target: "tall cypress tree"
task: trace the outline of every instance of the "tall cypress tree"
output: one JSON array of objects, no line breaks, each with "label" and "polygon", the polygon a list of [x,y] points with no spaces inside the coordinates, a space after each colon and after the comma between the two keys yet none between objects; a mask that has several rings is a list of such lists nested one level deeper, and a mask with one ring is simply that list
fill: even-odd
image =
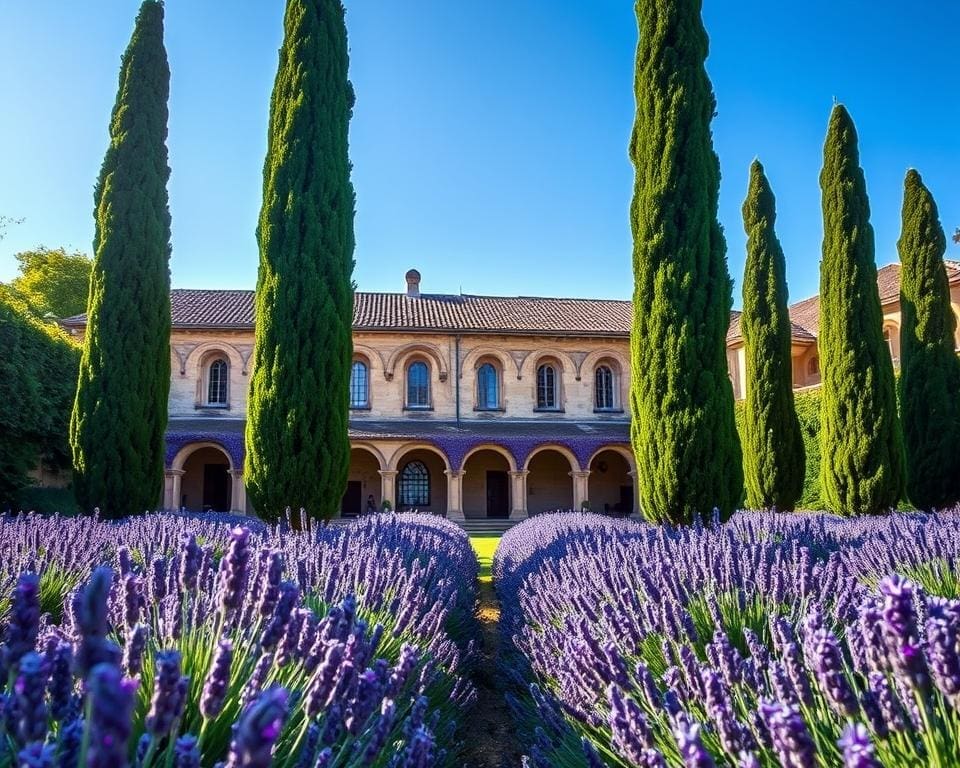
[{"label": "tall cypress tree", "polygon": [[288,0],[285,16],[285,34],[271,102],[267,157],[264,168],[263,202],[257,231],[260,253],[256,298],[255,366],[251,384],[246,431],[246,483],[254,506],[261,515],[276,519],[286,507],[304,508],[311,517],[329,518],[337,514],[347,480],[350,450],[348,437],[349,375],[352,353],[352,282],[354,239],[354,197],[348,155],[348,127],[355,96],[348,78],[348,49],[343,7],[340,0]]},{"label": "tall cypress tree", "polygon": [[802,433],[795,409],[792,383],[791,328],[787,306],[788,296],[784,255],[775,231],[775,199],[760,161],[754,160],[751,166],[748,194],[742,208],[747,241],[747,254],[743,286],[743,310],[740,320],[746,351],[746,380],[743,458],[747,503],[750,508],[773,508],[791,511],[802,494],[805,470],[805,459]]},{"label": "tall cypress tree", "polygon": [[118,94],[110,122],[110,141],[95,189],[95,221],[94,256],[87,310],[88,320],[70,429],[76,496],[86,510],[98,505],[105,516],[116,517],[156,507],[161,493],[170,378],[170,218],[166,185],[170,174],[166,144],[168,111],[169,71],[163,40],[164,5],[157,0],[144,0],[137,17],[132,37],[122,58]]},{"label": "tall cypress tree", "polygon": [[631,346],[631,436],[637,463],[640,494],[644,515],[651,521],[688,522],[695,513],[708,514],[717,507],[725,517],[740,503],[743,484],[740,447],[734,421],[733,394],[727,367],[725,340],[732,302],[732,288],[725,257],[725,241],[718,220],[719,163],[712,146],[710,125],[716,102],[704,67],[709,42],[701,21],[701,0],[637,0],[635,6],[639,29],[635,76],[636,115],[630,146],[636,177],[631,208],[634,282]]},{"label": "tall cypress tree", "polygon": [[917,171],[910,169],[906,175],[902,213],[902,228],[898,246],[902,266],[900,291],[902,323],[900,332],[901,354],[900,398],[907,466],[906,491],[912,504],[923,509],[947,507],[960,501],[960,360],[954,350],[957,320],[951,308],[949,284],[943,259],[946,243],[936,204]]},{"label": "tall cypress tree", "polygon": [[901,497],[904,485],[903,445],[897,411],[894,374],[889,349],[882,336],[882,311],[878,293],[873,231],[869,221],[869,205],[863,171],[860,166],[856,129],[845,107],[837,104],[831,114],[824,149],[824,163],[820,176],[824,225],[820,285],[819,355],[822,374],[821,424],[821,478],[824,497],[830,510],[845,515],[874,514],[894,507]]}]

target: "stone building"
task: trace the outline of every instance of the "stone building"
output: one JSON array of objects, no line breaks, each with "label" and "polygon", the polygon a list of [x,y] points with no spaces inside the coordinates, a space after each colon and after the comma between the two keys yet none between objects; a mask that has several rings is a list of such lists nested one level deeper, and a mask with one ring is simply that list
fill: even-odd
[{"label": "stone building", "polygon": [[[405,293],[355,293],[350,425],[351,465],[342,514],[357,515],[369,507],[418,508],[453,518],[519,518],[542,511],[588,505],[592,510],[626,515],[637,509],[634,460],[630,449],[628,407],[630,305],[627,301],[420,294],[420,273],[410,270]],[[172,292],[171,379],[163,507],[250,512],[242,479],[246,403],[254,340],[253,291],[176,289]],[[816,339],[819,305],[817,297],[792,305],[794,384],[797,389],[819,385]],[[879,282],[892,353],[898,359],[899,269],[893,264],[880,270]],[[727,340],[730,375],[736,397],[742,398],[746,385],[739,313],[733,312]],[[948,263],[955,306],[960,309],[960,265]],[[61,321],[72,333],[83,334],[84,316]]]}]

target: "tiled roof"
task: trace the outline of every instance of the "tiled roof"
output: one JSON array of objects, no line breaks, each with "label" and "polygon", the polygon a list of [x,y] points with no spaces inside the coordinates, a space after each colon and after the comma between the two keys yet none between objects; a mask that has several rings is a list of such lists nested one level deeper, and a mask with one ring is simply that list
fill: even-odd
[{"label": "tiled roof", "polygon": [[[631,324],[631,302],[611,300],[425,294],[412,298],[405,294],[357,292],[355,296],[353,327],[359,330],[442,331],[526,333],[558,335],[628,336]],[[176,328],[252,328],[254,319],[253,290],[216,290],[172,289],[171,294],[172,325]],[[84,314],[60,321],[67,326],[83,326],[87,322]]]},{"label": "tiled roof", "polygon": [[[731,312],[731,321],[727,331],[726,340],[728,343],[740,340],[742,339],[741,317],[741,312],[735,310]],[[815,337],[803,327],[791,320],[791,335],[794,340],[805,341],[815,341]]]},{"label": "tiled roof", "polygon": [[[808,331],[815,337],[818,332],[819,324],[819,296],[814,296],[789,306],[789,312],[792,322]],[[878,291],[882,305],[899,300],[900,284],[900,264],[894,263],[878,268],[877,279]],[[948,279],[951,283],[960,281],[960,262],[944,259]]]}]

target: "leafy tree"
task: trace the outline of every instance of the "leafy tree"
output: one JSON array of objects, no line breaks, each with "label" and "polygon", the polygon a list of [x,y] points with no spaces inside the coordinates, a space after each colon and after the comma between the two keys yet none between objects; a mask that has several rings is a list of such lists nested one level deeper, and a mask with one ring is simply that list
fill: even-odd
[{"label": "leafy tree", "polygon": [[957,321],[951,306],[949,284],[943,259],[946,242],[935,201],[915,169],[906,173],[902,217],[902,228],[898,246],[902,266],[900,291],[902,322],[900,334],[901,356],[900,396],[907,464],[906,481],[907,496],[914,506],[924,509],[948,507],[960,501],[960,360],[954,350]]},{"label": "leafy tree", "polygon": [[57,467],[69,466],[68,425],[79,361],[79,349],[58,326],[38,320],[24,301],[8,294],[0,294],[0,434],[4,435],[0,443],[0,511],[16,504],[18,493],[29,482],[27,473],[41,462]]},{"label": "leafy tree", "polygon": [[788,296],[784,255],[774,229],[776,214],[774,196],[760,162],[754,159],[750,171],[749,191],[742,210],[747,239],[747,254],[743,287],[743,310],[740,319],[746,350],[746,414],[743,441],[743,463],[748,506],[752,508],[772,508],[792,510],[803,491],[805,462],[803,438],[795,409],[792,383],[791,328],[787,306]]},{"label": "leafy tree", "polygon": [[34,313],[41,317],[51,314],[58,318],[70,317],[85,312],[89,290],[91,259],[81,252],[67,253],[64,248],[50,249],[40,246],[36,249],[15,254],[20,273],[10,284],[11,289],[30,306]]},{"label": "leafy tree", "polygon": [[650,521],[688,522],[695,513],[709,514],[713,508],[728,516],[741,501],[743,481],[739,440],[735,427],[732,388],[728,376],[725,341],[732,301],[723,234],[717,219],[719,166],[712,144],[710,125],[716,102],[704,66],[709,44],[700,16],[701,0],[636,0],[639,31],[635,75],[636,116],[630,146],[636,177],[631,208],[634,281],[632,334],[631,436],[638,467],[640,496],[644,514]]},{"label": "leafy tree", "polygon": [[166,145],[168,109],[169,71],[163,40],[163,4],[157,0],[146,0],[141,6],[129,46],[122,57],[118,94],[110,125],[110,142],[95,189],[95,220],[94,259],[88,305],[88,322],[70,431],[77,499],[86,511],[97,505],[106,516],[115,517],[143,511],[157,505],[163,480],[164,443],[170,375],[170,310],[169,293],[170,219],[166,186],[169,176]]},{"label": "leafy tree", "polygon": [[268,148],[264,169],[263,204],[257,231],[260,253],[256,298],[255,360],[246,424],[246,483],[254,507],[264,517],[277,518],[287,506],[305,509],[312,517],[329,518],[337,514],[347,478],[350,451],[348,436],[349,375],[352,353],[352,293],[354,197],[348,155],[348,128],[355,96],[348,80],[348,49],[343,7],[338,0],[288,0],[285,16],[285,34],[271,102]]},{"label": "leafy tree", "polygon": [[904,490],[904,462],[902,436],[898,420],[894,374],[889,349],[882,336],[882,313],[877,284],[873,229],[869,222],[869,205],[863,171],[860,166],[856,129],[845,107],[837,104],[832,110],[824,150],[824,162],[820,177],[824,230],[820,284],[819,352],[822,375],[821,459],[822,490],[829,509],[845,515],[873,514],[895,507]]}]

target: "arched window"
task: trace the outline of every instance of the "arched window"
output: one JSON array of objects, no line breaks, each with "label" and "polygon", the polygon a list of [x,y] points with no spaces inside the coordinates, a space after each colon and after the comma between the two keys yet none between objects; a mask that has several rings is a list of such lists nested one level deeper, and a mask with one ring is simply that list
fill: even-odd
[{"label": "arched window", "polygon": [[898,359],[896,340],[896,326],[888,325],[883,326],[883,338],[887,345],[890,353],[891,360],[896,363]]},{"label": "arched window", "polygon": [[606,365],[599,365],[595,371],[595,408],[599,410],[612,410],[616,407],[614,385],[614,377],[612,369]]},{"label": "arched window", "polygon": [[399,474],[397,491],[398,505],[403,508],[430,507],[430,476],[428,470],[422,461],[411,461],[404,466]]},{"label": "arched window", "polygon": [[558,384],[556,368],[551,364],[543,364],[538,367],[537,372],[537,409],[554,409],[558,408],[559,399],[557,385]]},{"label": "arched window", "polygon": [[496,409],[500,407],[499,400],[499,383],[497,369],[490,363],[484,363],[477,369],[477,409],[486,410]]},{"label": "arched window", "polygon": [[369,373],[367,364],[359,359],[353,362],[351,369],[350,388],[350,407],[356,409],[369,407]]},{"label": "arched window", "polygon": [[429,391],[429,370],[425,362],[417,361],[410,365],[407,371],[407,408],[425,408],[430,406]]},{"label": "arched window", "polygon": [[207,394],[207,405],[228,405],[228,365],[225,359],[217,358],[210,363],[208,371]]},{"label": "arched window", "polygon": [[808,361],[807,368],[807,372],[808,376],[816,376],[820,374],[819,367],[819,360],[818,356],[814,355]]}]

